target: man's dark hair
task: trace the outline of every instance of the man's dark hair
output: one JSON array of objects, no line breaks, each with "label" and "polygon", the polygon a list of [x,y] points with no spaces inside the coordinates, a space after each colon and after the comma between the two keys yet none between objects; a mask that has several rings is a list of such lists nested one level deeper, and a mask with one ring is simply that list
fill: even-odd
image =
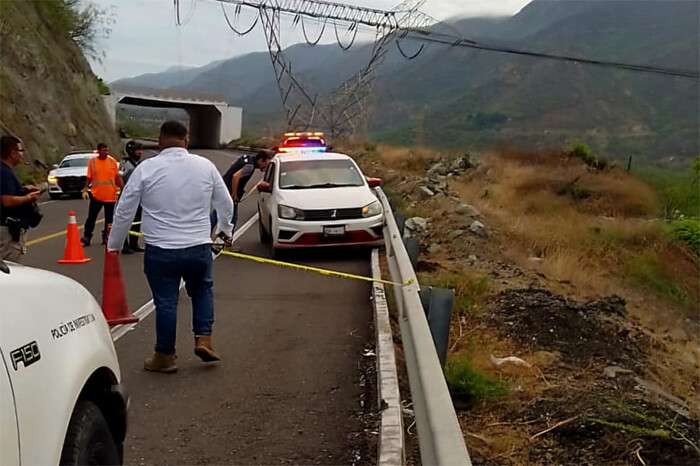
[{"label": "man's dark hair", "polygon": [[186,139],[188,134],[188,130],[186,126],[180,122],[175,120],[169,120],[162,124],[160,128],[160,134],[162,137],[182,140]]},{"label": "man's dark hair", "polygon": [[12,151],[16,150],[21,141],[17,137],[11,136],[2,136],[0,139],[0,148],[1,158],[4,159],[8,158],[11,155]]},{"label": "man's dark hair", "polygon": [[104,142],[101,142],[97,144],[97,149],[100,150],[98,149],[108,148],[108,144]]},{"label": "man's dark hair", "polygon": [[255,162],[264,161],[271,159],[271,154],[266,150],[261,150],[256,153],[255,158]]}]

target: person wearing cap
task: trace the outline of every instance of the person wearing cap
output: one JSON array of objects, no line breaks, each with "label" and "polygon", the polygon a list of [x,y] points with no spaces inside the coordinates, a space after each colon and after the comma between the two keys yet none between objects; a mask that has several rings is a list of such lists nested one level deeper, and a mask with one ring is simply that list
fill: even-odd
[{"label": "person wearing cap", "polygon": [[89,246],[90,244],[96,221],[100,211],[104,208],[105,225],[102,231],[102,244],[106,243],[107,226],[112,223],[114,210],[117,199],[118,191],[125,186],[119,172],[118,161],[109,155],[109,149],[107,144],[102,142],[97,145],[97,157],[93,157],[88,163],[88,169],[86,181],[82,194],[84,199],[89,199],[89,210],[84,229],[84,234],[81,240],[84,246]]},{"label": "person wearing cap", "polygon": [[[126,186],[131,175],[139,163],[142,156],[143,145],[131,139],[125,146],[126,157],[122,158],[121,175]],[[145,251],[138,245],[138,236],[134,235],[130,235],[125,241],[122,250],[122,254],[131,254],[135,252],[141,252]],[[131,228],[132,231],[140,232],[140,226],[142,211],[140,204],[134,218],[134,224]]]}]

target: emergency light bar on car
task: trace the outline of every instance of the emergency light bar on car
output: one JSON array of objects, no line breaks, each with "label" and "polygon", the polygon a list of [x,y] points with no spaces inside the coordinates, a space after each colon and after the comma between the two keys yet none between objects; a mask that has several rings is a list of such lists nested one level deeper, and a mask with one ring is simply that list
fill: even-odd
[{"label": "emergency light bar on car", "polygon": [[283,142],[278,149],[279,153],[302,152],[326,152],[326,146],[323,132],[288,132],[284,134]]}]

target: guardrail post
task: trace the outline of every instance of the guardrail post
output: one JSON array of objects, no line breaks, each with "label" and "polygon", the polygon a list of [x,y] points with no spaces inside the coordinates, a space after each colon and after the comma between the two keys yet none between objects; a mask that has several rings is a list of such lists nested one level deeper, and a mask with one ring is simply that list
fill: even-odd
[{"label": "guardrail post", "polygon": [[409,237],[403,239],[404,244],[413,269],[417,269],[419,252],[420,252],[420,247],[419,240],[413,237]]},{"label": "guardrail post", "polygon": [[404,215],[403,214],[394,212],[394,214],[397,226],[400,234],[403,239],[405,228],[405,223],[406,219]]},{"label": "guardrail post", "polygon": [[450,289],[431,287],[422,287],[419,293],[426,316],[436,350],[442,367],[444,368],[449,341],[449,335],[454,297],[454,291]]}]

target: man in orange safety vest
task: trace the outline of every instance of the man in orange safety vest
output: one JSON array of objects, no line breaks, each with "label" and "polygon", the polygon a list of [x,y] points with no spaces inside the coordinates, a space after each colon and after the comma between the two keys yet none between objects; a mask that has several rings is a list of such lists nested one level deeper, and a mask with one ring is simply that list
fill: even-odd
[{"label": "man in orange safety vest", "polygon": [[82,192],[83,198],[90,200],[88,217],[85,223],[84,234],[81,240],[85,246],[89,246],[99,212],[104,208],[105,226],[102,231],[102,244],[106,243],[107,226],[113,222],[113,214],[119,190],[125,186],[119,172],[118,161],[109,155],[109,149],[107,143],[98,143],[97,148],[98,155],[89,161],[85,186]]}]

